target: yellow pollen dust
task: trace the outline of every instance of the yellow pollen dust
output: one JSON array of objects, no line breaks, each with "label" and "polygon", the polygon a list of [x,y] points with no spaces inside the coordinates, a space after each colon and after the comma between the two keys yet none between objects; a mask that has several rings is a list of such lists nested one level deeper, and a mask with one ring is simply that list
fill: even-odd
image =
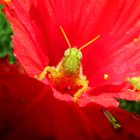
[{"label": "yellow pollen dust", "polygon": [[104,74],[104,80],[108,80],[109,76],[108,74]]},{"label": "yellow pollen dust", "polygon": [[10,0],[4,0],[8,5],[10,2]]}]

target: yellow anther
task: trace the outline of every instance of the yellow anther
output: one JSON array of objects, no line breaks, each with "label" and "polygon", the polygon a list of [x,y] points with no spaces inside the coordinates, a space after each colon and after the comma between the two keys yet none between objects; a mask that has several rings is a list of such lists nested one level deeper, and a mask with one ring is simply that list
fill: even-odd
[{"label": "yellow anther", "polygon": [[109,76],[108,74],[104,74],[104,80],[108,80]]},{"label": "yellow anther", "polygon": [[137,42],[138,42],[138,38],[136,38],[132,41]]},{"label": "yellow anther", "polygon": [[10,2],[10,0],[4,0],[8,5]]}]

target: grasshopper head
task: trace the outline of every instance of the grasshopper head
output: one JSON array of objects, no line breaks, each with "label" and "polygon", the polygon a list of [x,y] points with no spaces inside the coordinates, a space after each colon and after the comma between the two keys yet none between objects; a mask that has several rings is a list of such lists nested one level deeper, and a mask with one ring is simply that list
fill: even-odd
[{"label": "grasshopper head", "polygon": [[80,50],[74,47],[75,48],[69,48],[65,51],[64,56],[67,57],[75,57],[79,60],[83,59],[82,58],[82,54]]},{"label": "grasshopper head", "polygon": [[69,74],[74,74],[72,75],[79,73],[80,65],[81,60],[80,62],[81,58],[82,60],[82,54],[81,50],[86,47],[92,43],[101,36],[99,35],[97,36],[82,46],[78,49],[76,47],[72,47],[68,38],[61,25],[60,28],[60,29],[69,47],[66,51],[65,50],[64,57],[62,62],[62,66],[61,64],[64,73]]}]

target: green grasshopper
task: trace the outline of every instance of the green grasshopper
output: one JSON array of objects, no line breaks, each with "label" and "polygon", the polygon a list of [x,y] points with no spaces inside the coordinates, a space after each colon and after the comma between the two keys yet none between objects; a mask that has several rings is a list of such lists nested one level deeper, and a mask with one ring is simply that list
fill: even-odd
[{"label": "green grasshopper", "polygon": [[136,97],[136,100],[140,100],[140,76],[136,76],[138,77],[127,78],[127,79],[133,87],[133,89],[129,91],[136,92],[137,90],[138,94]]},{"label": "green grasshopper", "polygon": [[73,100],[76,102],[77,102],[81,95],[83,93],[88,90],[88,81],[86,77],[86,76],[83,75],[82,66],[81,64],[82,54],[81,50],[87,46],[89,45],[100,37],[100,35],[97,36],[79,48],[73,47],[72,46],[69,41],[67,36],[62,27],[61,25],[60,28],[60,29],[69,47],[64,53],[64,55],[63,57],[56,67],[46,66],[42,73],[38,76],[36,76],[38,80],[41,80],[45,78],[47,73],[48,75],[48,76],[51,81],[52,82],[56,82],[58,83],[63,80],[63,82],[66,78],[69,85],[69,90],[71,89],[73,85],[79,86],[82,87],[78,90],[76,92],[73,96]]},{"label": "green grasshopper", "polygon": [[103,112],[106,117],[107,117],[108,121],[112,124],[113,128],[117,129],[117,130],[121,128],[121,125],[116,119],[108,110],[104,110]]},{"label": "green grasshopper", "polygon": [[127,80],[129,81],[134,88],[133,90],[135,91],[137,91],[135,90],[140,91],[140,76],[138,76],[136,77],[128,78]]}]

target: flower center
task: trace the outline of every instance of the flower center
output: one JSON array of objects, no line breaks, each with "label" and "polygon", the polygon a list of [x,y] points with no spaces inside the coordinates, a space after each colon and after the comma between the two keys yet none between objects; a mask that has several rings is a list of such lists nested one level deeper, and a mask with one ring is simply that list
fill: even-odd
[{"label": "flower center", "polygon": [[68,94],[72,96],[73,96],[74,101],[76,101],[80,99],[81,95],[87,91],[88,89],[88,79],[87,81],[86,76],[84,76],[80,70],[81,65],[77,71],[78,72],[72,73],[70,72],[65,70],[65,67],[62,66],[64,65],[63,63],[64,59],[62,59],[56,68],[54,67],[47,66],[40,75],[34,77],[37,78],[39,80],[43,80],[46,76],[47,78],[51,84],[51,86],[59,91],[63,94]]},{"label": "flower center", "polygon": [[67,43],[69,47],[66,51],[65,50],[64,56],[55,69],[55,67],[53,67],[47,66],[37,79],[41,80],[42,79],[48,74],[48,77],[54,87],[59,90],[63,93],[67,93],[71,95],[73,95],[73,99],[77,102],[81,96],[81,94],[85,93],[88,89],[88,81],[86,77],[82,73],[82,68],[81,64],[82,54],[81,50],[88,46],[100,37],[100,35],[97,36],[89,41],[79,48],[73,47],[72,46],[62,26],[60,26],[60,29],[63,35],[65,40]]}]

